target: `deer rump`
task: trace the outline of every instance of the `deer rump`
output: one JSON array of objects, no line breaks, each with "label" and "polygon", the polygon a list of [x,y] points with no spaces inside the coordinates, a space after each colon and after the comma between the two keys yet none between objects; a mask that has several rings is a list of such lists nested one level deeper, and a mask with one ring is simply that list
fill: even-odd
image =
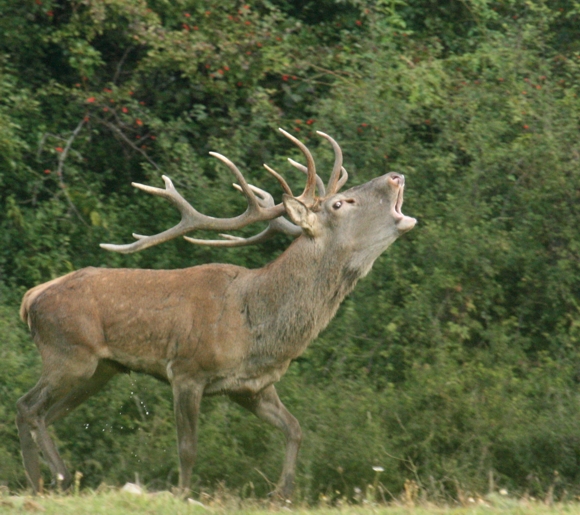
[{"label": "deer rump", "polygon": [[67,488],[72,478],[46,428],[100,390],[115,374],[131,371],[145,373],[169,383],[173,392],[179,456],[179,489],[187,493],[196,454],[198,409],[203,395],[224,394],[283,432],[286,438],[286,455],[276,493],[286,499],[292,494],[297,454],[302,436],[299,424],[279,400],[274,386],[292,362],[330,321],[343,299],[389,245],[415,225],[415,219],[402,215],[404,176],[392,172],[340,193],[348,175],[342,166],[342,154],[337,143],[326,134],[318,133],[333,144],[336,160],[327,187],[322,183],[309,150],[294,137],[283,131],[304,153],[308,166],[289,161],[308,175],[304,192],[295,197],[282,177],[267,167],[286,191],[282,203],[275,205],[271,194],[247,184],[233,163],[219,154],[213,154],[230,168],[238,180],[237,188],[248,198],[248,208],[244,214],[230,219],[216,219],[197,212],[175,189],[170,180],[164,176],[165,189],[136,185],[140,189],[171,201],[181,213],[182,219],[175,227],[154,236],[133,235],[139,240],[129,245],[101,245],[109,251],[134,252],[198,229],[231,230],[262,220],[270,222],[266,231],[247,239],[224,235],[222,240],[186,240],[217,246],[238,246],[262,242],[280,231],[297,237],[285,252],[271,263],[256,271],[228,264],[207,264],[181,270],[157,270],[86,268],[28,290],[23,299],[20,316],[28,324],[42,358],[42,374],[37,384],[17,402],[17,422],[26,474],[35,493],[43,488],[39,449],[46,460],[55,481]]}]

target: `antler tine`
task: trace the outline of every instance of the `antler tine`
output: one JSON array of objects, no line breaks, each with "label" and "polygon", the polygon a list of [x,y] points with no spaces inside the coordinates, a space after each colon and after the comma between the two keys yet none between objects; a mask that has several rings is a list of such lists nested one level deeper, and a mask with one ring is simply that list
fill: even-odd
[{"label": "antler tine", "polygon": [[184,239],[192,243],[216,247],[222,247],[229,248],[245,246],[264,242],[274,237],[276,234],[281,233],[296,237],[302,234],[302,229],[282,217],[270,220],[268,227],[260,233],[248,238],[244,238],[226,234],[219,235],[227,239],[221,240],[211,240],[195,239],[184,235]]},{"label": "antler tine", "polygon": [[284,130],[279,127],[279,131],[289,139],[297,146],[298,146],[306,158],[307,160],[307,182],[303,192],[297,199],[309,205],[313,203],[315,194],[316,180],[316,170],[314,160],[310,152],[306,146],[296,138]]},{"label": "antler tine", "polygon": [[[323,181],[317,173],[316,178],[316,186],[319,192],[319,196],[324,197],[326,194],[325,187]],[[308,173],[307,167],[297,162],[290,158],[287,158],[291,165],[300,170],[306,174]]]},{"label": "antler tine", "polygon": [[[265,208],[272,207],[275,205],[274,200],[272,195],[266,191],[252,185],[248,185],[251,191],[257,195],[259,206]],[[231,185],[239,191],[244,192],[241,186],[235,183]]]},{"label": "antler tine", "polygon": [[332,173],[327,186],[328,194],[333,194],[337,193],[340,188],[336,188],[341,174],[343,158],[341,149],[337,142],[333,138],[321,131],[317,131],[317,135],[318,134],[329,141],[332,145],[335,155],[335,159],[333,168]]},{"label": "antler tine", "polygon": [[182,218],[178,225],[154,236],[145,236],[134,233],[131,235],[139,241],[129,244],[119,245],[111,244],[100,244],[100,248],[121,253],[130,253],[147,248],[184,234],[191,229],[191,225],[195,223],[196,217],[204,217],[184,199],[175,188],[170,178],[162,174],[165,185],[165,189],[150,186],[138,183],[132,183],[133,186],[146,192],[167,199],[180,211]]},{"label": "antler tine", "polygon": [[286,193],[292,196],[293,197],[294,196],[289,186],[283,177],[270,167],[266,164],[263,164],[264,168],[272,175],[276,178]]},{"label": "antler tine", "polygon": [[165,184],[165,189],[163,189],[133,182],[132,186],[154,195],[159,196],[168,200],[175,205],[182,214],[190,215],[194,215],[198,213],[179,193],[175,188],[170,178],[162,174],[162,178]]},{"label": "antler tine", "polygon": [[[225,240],[211,240],[197,239],[185,236],[184,239],[195,244],[200,244],[217,247],[228,247],[226,248],[245,246],[260,243],[269,240],[278,233],[283,233],[291,236],[296,237],[302,234],[302,229],[282,217],[278,217],[269,221],[268,227],[260,233],[248,238],[239,237],[227,234],[220,234]],[[274,206],[274,199],[269,193],[250,184],[249,188],[258,196],[259,202],[262,207],[269,207]],[[236,184],[232,184],[237,190],[242,191],[242,188]]]},{"label": "antler tine", "polygon": [[347,181],[349,176],[348,173],[344,167],[342,167],[341,170],[341,176],[336,185],[335,192],[336,194],[342,188]]},{"label": "antler tine", "polygon": [[218,159],[228,166],[232,172],[233,172],[240,184],[241,189],[248,201],[249,209],[259,211],[260,206],[254,194],[242,174],[233,162],[223,155],[216,152],[209,152],[209,154]]}]

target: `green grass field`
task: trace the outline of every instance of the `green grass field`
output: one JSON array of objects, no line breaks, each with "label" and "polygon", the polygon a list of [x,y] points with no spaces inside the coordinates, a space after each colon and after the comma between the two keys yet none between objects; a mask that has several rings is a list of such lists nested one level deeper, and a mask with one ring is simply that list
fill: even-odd
[{"label": "green grass field", "polygon": [[316,507],[271,504],[266,501],[242,501],[232,496],[206,497],[203,504],[181,500],[168,492],[153,493],[138,495],[113,489],[100,492],[89,491],[76,495],[59,495],[55,494],[33,497],[29,495],[5,495],[0,497],[0,514],[25,513],[42,513],[60,515],[80,515],[88,514],[121,515],[139,513],[144,515],[229,514],[261,514],[281,512],[309,515],[352,515],[357,514],[380,515],[441,515],[445,514],[462,515],[518,515],[580,514],[580,503],[556,504],[549,506],[544,503],[512,499],[508,497],[492,496],[485,499],[468,501],[466,506],[455,505],[438,506],[425,503],[414,506],[393,503],[388,505],[347,505],[335,507],[324,506]]}]

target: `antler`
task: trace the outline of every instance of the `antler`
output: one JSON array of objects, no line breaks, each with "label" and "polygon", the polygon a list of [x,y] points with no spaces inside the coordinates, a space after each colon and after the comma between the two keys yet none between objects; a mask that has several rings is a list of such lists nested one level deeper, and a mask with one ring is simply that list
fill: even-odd
[{"label": "antler", "polygon": [[[275,233],[280,232],[294,236],[301,234],[301,229],[282,217],[285,212],[284,204],[275,205],[272,196],[268,193],[248,184],[240,171],[227,157],[215,152],[209,153],[226,164],[235,176],[239,184],[233,185],[246,196],[248,206],[244,214],[231,218],[216,218],[201,214],[180,195],[169,178],[163,175],[165,189],[134,183],[132,185],[142,190],[169,200],[181,212],[181,220],[177,225],[159,234],[148,236],[132,234],[138,241],[125,245],[103,244],[99,245],[104,249],[122,253],[132,253],[186,234],[194,230],[205,230],[228,231],[237,230],[256,222],[269,221],[268,227],[260,233],[249,238],[242,238],[221,233],[225,240],[204,240],[186,237],[187,240],[193,243],[225,247],[233,247],[258,243],[271,238]],[[283,129],[278,129],[300,149],[306,158],[307,167],[290,159],[291,164],[306,173],[307,179],[304,191],[296,198],[311,207],[315,201],[315,192],[317,187],[321,196],[326,196],[326,191],[323,182],[317,174],[313,157],[305,145]],[[346,181],[348,174],[342,166],[342,153],[337,143],[329,135],[318,133],[332,143],[335,153],[335,163],[327,189],[329,194],[336,193]],[[278,180],[287,194],[293,195],[285,179],[268,166],[264,165],[269,172]]]},{"label": "antler", "polygon": [[[320,131],[317,131],[318,134],[326,139],[332,144],[335,155],[335,160],[332,172],[326,188],[321,178],[317,175],[315,176],[317,189],[320,197],[324,197],[328,195],[332,195],[338,192],[346,182],[348,178],[348,173],[342,165],[343,161],[342,151],[338,143],[330,136]],[[288,161],[295,167],[307,174],[309,169],[305,166],[289,158]],[[267,167],[271,173],[275,172]]]},{"label": "antler", "polygon": [[[332,172],[327,187],[325,188],[323,181],[316,173],[314,161],[311,154],[303,144],[293,136],[281,129],[279,129],[282,133],[297,145],[302,151],[306,157],[308,166],[305,166],[289,158],[288,160],[291,165],[308,175],[307,184],[305,189],[301,196],[297,197],[301,201],[309,206],[313,204],[314,200],[315,186],[318,190],[319,196],[323,197],[337,193],[347,181],[348,177],[348,173],[342,165],[343,161],[342,151],[338,143],[330,136],[318,130],[318,134],[326,139],[332,144],[335,155],[335,160]],[[293,195],[286,181],[275,171],[267,165],[263,166],[277,179],[288,194]]]},{"label": "antler", "polygon": [[307,174],[307,182],[304,190],[302,194],[296,198],[305,204],[309,206],[314,203],[316,182],[317,175],[314,160],[310,152],[306,146],[296,138],[284,130],[280,128],[279,131],[299,147],[306,158],[307,162],[306,172]]},{"label": "antler", "polygon": [[[287,220],[283,217],[279,217],[269,221],[268,227],[260,233],[248,238],[239,237],[227,234],[220,234],[225,240],[211,240],[197,239],[184,236],[184,239],[192,243],[218,247],[236,247],[250,245],[260,243],[269,240],[278,233],[283,233],[291,236],[296,237],[302,234],[302,229]],[[269,207],[274,206],[274,199],[269,193],[254,186],[249,186],[258,196],[261,207]],[[240,185],[232,184],[237,190],[242,191]]]},{"label": "antler", "polygon": [[248,206],[245,212],[237,217],[221,219],[201,214],[186,201],[175,188],[171,180],[167,176],[162,176],[165,183],[165,189],[158,188],[136,183],[131,184],[136,187],[151,194],[163,197],[175,205],[181,214],[181,221],[174,227],[156,235],[148,236],[132,234],[138,241],[131,244],[120,245],[106,244],[99,245],[104,249],[122,253],[132,253],[183,235],[193,230],[209,230],[230,231],[238,229],[259,221],[267,221],[281,216],[285,211],[283,204],[263,208],[254,193],[237,168],[227,157],[214,152],[209,153],[225,163],[235,175],[248,202]]},{"label": "antler", "polygon": [[[324,184],[318,173],[316,176],[316,186],[318,190],[320,197],[324,197],[326,193]],[[288,158],[288,162],[293,166],[303,172],[307,174],[308,172],[307,167],[297,162],[290,158]]]},{"label": "antler", "polygon": [[[302,234],[302,229],[282,217],[270,220],[268,227],[260,233],[248,238],[244,238],[226,234],[220,234],[225,240],[206,240],[183,237],[191,243],[220,247],[236,247],[259,243],[269,240],[278,233],[283,233],[296,237]],[[348,173],[342,165],[342,152],[337,142],[325,133],[318,131],[316,132],[331,142],[335,153],[335,161],[332,173],[328,183],[328,195],[336,194],[348,180]],[[312,164],[310,168],[289,158],[290,164],[309,176],[314,172],[316,184],[320,197],[326,197],[326,189],[322,180],[315,172],[314,164],[311,154],[301,143],[299,146],[307,158],[312,160]],[[274,201],[271,195],[263,190],[250,185],[251,189],[259,196],[262,207],[274,206]],[[278,180],[287,194],[294,196],[286,181],[274,170],[264,163],[265,168]],[[281,132],[294,142],[298,140],[280,128]],[[235,188],[241,191],[240,186],[233,184]]]},{"label": "antler", "polygon": [[330,136],[320,131],[317,131],[318,134],[328,140],[332,145],[335,155],[335,160],[332,172],[327,186],[328,196],[337,193],[348,178],[348,174],[342,165],[343,161],[343,158],[341,149],[337,142]]}]

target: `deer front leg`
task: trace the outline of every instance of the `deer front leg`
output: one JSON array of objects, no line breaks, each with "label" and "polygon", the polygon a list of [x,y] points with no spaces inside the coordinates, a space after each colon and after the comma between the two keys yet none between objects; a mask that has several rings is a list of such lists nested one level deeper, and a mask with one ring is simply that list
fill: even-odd
[{"label": "deer front leg", "polygon": [[174,410],[176,422],[178,446],[178,452],[180,468],[179,479],[179,490],[182,495],[187,495],[190,487],[192,470],[195,462],[197,447],[197,424],[201,399],[203,392],[203,388],[200,384],[188,379],[175,379],[172,384],[174,399]]},{"label": "deer front leg", "polygon": [[255,396],[246,396],[239,394],[230,394],[231,399],[250,411],[259,418],[269,423],[282,431],[286,439],[286,453],[282,473],[275,492],[285,499],[291,498],[293,490],[297,456],[302,438],[302,432],[298,420],[288,411],[279,398],[274,385],[270,385]]}]

